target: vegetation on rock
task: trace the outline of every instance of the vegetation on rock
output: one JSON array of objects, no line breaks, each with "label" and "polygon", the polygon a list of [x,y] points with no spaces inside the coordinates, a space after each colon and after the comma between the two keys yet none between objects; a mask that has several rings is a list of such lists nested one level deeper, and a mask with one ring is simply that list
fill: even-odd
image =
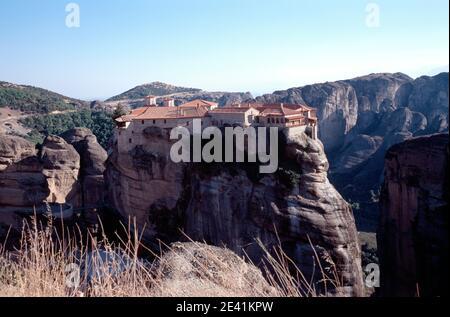
[{"label": "vegetation on rock", "polygon": [[83,110],[61,114],[51,115],[39,115],[27,117],[21,120],[21,124],[33,130],[28,135],[29,140],[35,143],[41,143],[45,136],[50,135],[58,135],[68,130],[79,127],[89,128],[97,138],[99,143],[105,148],[108,148],[108,142],[113,133],[114,125],[112,117],[105,112],[99,111],[92,111],[84,108]]},{"label": "vegetation on rock", "polygon": [[184,93],[182,92],[191,93],[196,93],[201,91],[200,89],[181,87],[171,85],[159,82],[153,82],[153,83],[141,85],[127,91],[119,95],[112,97],[106,101],[115,101],[127,99],[136,99],[143,98],[150,95],[162,96],[177,93]]}]

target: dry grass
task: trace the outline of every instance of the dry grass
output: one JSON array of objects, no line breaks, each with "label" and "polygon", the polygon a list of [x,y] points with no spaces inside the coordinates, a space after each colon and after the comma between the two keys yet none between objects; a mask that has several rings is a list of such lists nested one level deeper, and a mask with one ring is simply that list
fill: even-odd
[{"label": "dry grass", "polygon": [[[100,244],[89,233],[84,239],[74,238],[82,234],[57,233],[51,223],[44,228],[35,220],[29,225],[24,225],[20,247],[12,252],[0,249],[0,297],[104,297],[213,296],[262,297],[267,296],[286,296],[290,297],[319,296],[312,281],[308,281],[281,248],[277,248],[271,252],[260,242],[261,247],[266,253],[265,276],[255,267],[228,250],[215,248],[197,242],[179,243],[167,248],[163,255],[155,255],[154,261],[145,261],[138,257],[138,252],[143,246],[137,233],[128,228],[128,239],[119,243],[110,243],[105,236]],[[335,272],[331,272],[332,279],[318,261],[325,285],[339,286]]]}]

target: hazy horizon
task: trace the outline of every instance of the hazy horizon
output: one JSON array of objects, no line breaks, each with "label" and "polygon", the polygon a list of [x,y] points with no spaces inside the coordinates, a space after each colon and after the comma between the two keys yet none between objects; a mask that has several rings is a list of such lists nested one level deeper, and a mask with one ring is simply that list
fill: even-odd
[{"label": "hazy horizon", "polygon": [[[89,97],[82,97],[67,95],[59,91],[53,90],[46,87],[42,87],[32,84],[34,83],[18,82],[11,82],[0,78],[0,81],[9,82],[13,84],[32,86],[45,89],[73,98],[86,101],[97,101],[95,100],[103,101],[123,93],[138,86],[155,82],[162,82],[159,80],[148,81],[131,87],[125,87],[120,91],[112,95],[105,96]],[[370,75],[368,74],[361,74],[346,78],[341,78],[333,80],[327,80],[320,82],[312,82],[299,85],[278,88],[261,92],[253,91],[249,91],[248,89],[244,89],[232,91],[224,90],[216,90],[212,91],[203,89],[202,87],[198,87],[186,85],[181,85],[181,87],[190,88],[201,89],[205,91],[215,92],[219,91],[224,92],[249,92],[255,97],[261,96],[265,94],[270,94],[278,90],[286,90],[292,88],[300,87],[305,85],[316,84],[326,82],[332,82],[334,81],[351,79],[359,76]],[[429,72],[416,76],[412,76],[405,73],[405,74],[414,79],[423,76],[434,76],[444,72],[449,72],[449,66],[445,65],[437,69],[433,69]],[[173,85],[171,82],[163,82],[166,84]],[[379,73],[389,73],[387,72],[376,72]],[[399,73],[397,72],[391,72],[394,73]]]},{"label": "hazy horizon", "polygon": [[71,1],[55,0],[44,0],[37,2],[19,0],[0,3],[0,38],[6,47],[0,51],[0,80],[40,87],[82,100],[105,99],[144,83],[159,81],[174,85],[198,88],[209,91],[249,91],[255,95],[321,82],[340,80],[380,72],[402,72],[414,78],[449,70],[448,2],[443,0],[423,1],[372,1],[354,0],[344,5],[327,1],[289,0],[274,1],[266,0],[191,1],[171,0],[167,1],[145,0],[127,1],[123,0],[73,1],[79,9],[79,25],[69,25],[66,19],[76,12],[65,6]]}]

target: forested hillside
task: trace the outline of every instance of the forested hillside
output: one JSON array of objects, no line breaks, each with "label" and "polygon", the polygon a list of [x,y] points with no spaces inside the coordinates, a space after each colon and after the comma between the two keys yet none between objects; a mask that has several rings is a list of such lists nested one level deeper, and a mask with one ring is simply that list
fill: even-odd
[{"label": "forested hillside", "polygon": [[83,101],[71,98],[40,88],[29,86],[18,85],[5,82],[0,82],[0,107],[7,107],[25,112],[50,113],[56,111],[61,111],[77,109],[87,106],[87,104]]}]

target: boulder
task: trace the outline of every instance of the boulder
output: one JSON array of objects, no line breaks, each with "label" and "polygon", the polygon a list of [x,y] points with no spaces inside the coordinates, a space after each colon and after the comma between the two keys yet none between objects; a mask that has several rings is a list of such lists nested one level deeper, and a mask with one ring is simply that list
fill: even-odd
[{"label": "boulder", "polygon": [[195,297],[258,297],[277,296],[277,291],[267,283],[259,269],[245,261],[230,250],[199,243],[174,243],[168,252],[164,253],[153,271],[156,284],[153,289],[156,296]]},{"label": "boulder", "polygon": [[26,140],[20,137],[3,134],[0,134],[0,171],[2,171],[11,165],[16,163],[28,157],[35,155],[36,151],[34,145]]}]

